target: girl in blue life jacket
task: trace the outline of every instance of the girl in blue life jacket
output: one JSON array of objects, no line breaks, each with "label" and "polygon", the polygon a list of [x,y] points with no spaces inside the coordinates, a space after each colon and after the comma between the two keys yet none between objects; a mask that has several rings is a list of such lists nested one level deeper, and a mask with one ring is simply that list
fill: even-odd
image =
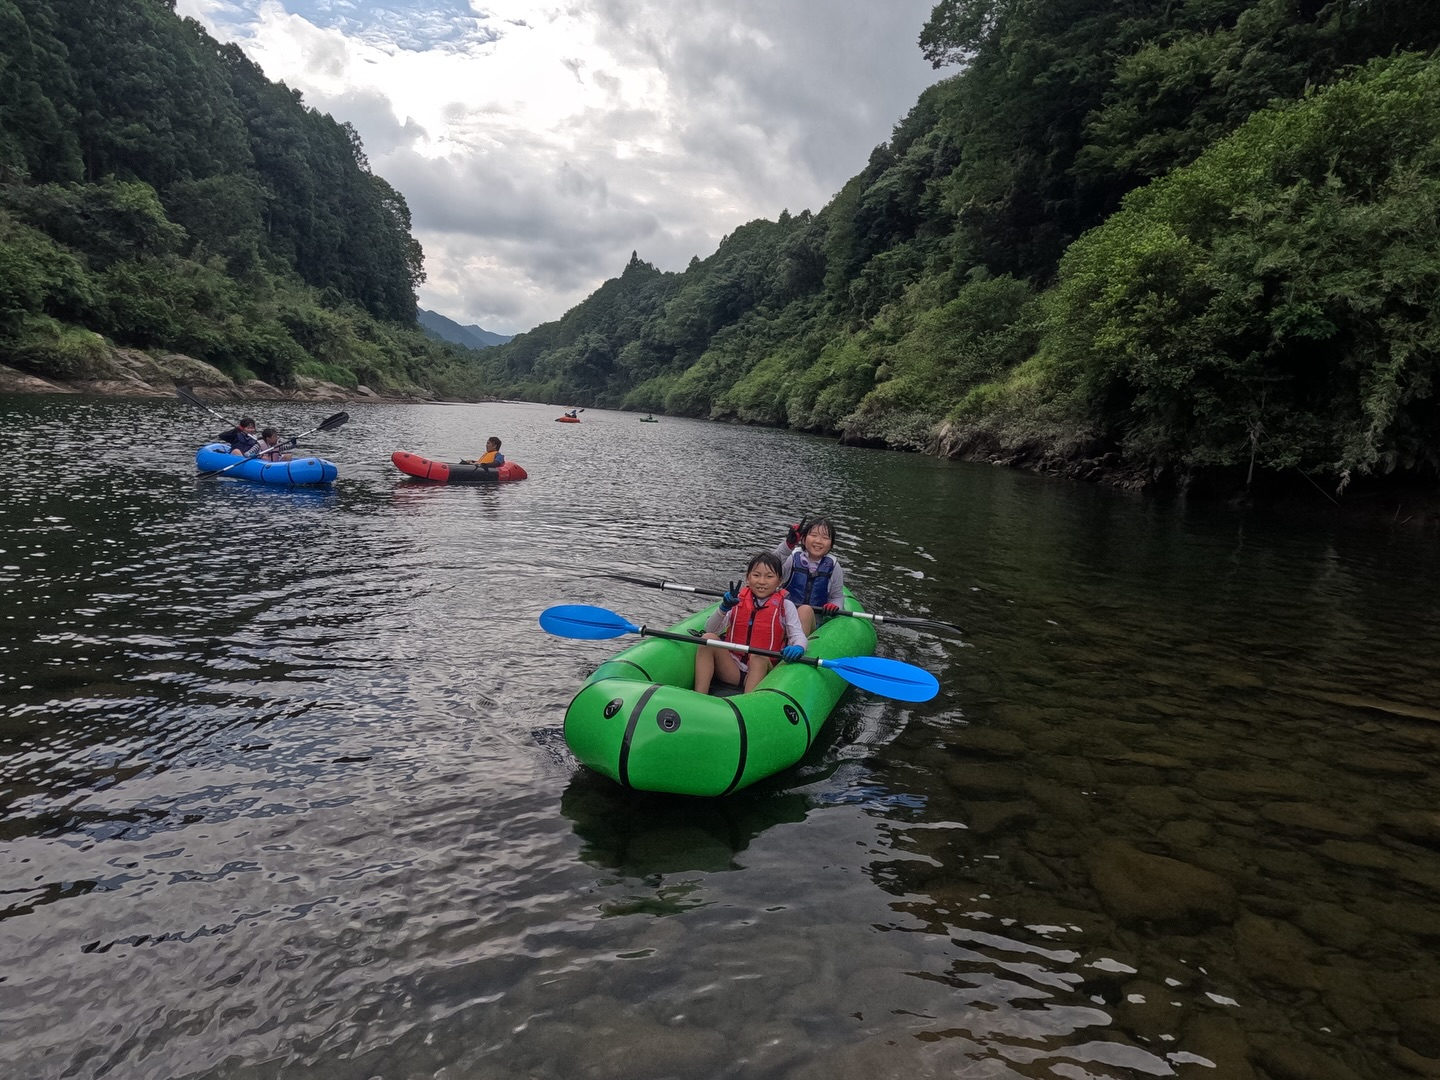
[{"label": "girl in blue life jacket", "polygon": [[790,527],[785,540],[774,549],[774,554],[782,560],[782,576],[787,594],[796,607],[806,635],[814,631],[817,610],[834,614],[844,603],[844,572],[838,560],[831,552],[834,539],[834,527],[827,518],[817,517]]},{"label": "girl in blue life jacket", "polygon": [[[772,552],[756,554],[749,562],[744,586],[734,581],[705,625],[704,638],[724,640],[782,653],[782,660],[793,661],[801,657],[808,643],[795,607],[781,588],[781,560]],[[773,667],[772,658],[701,645],[696,653],[694,690],[702,694],[709,693],[713,678],[751,692]]]}]

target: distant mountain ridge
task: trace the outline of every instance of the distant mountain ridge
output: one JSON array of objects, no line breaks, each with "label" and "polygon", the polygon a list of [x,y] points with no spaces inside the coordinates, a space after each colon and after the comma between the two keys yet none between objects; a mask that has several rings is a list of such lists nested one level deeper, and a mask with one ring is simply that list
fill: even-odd
[{"label": "distant mountain ridge", "polygon": [[509,342],[514,335],[503,335],[488,331],[476,324],[462,325],[433,311],[419,308],[417,317],[420,325],[427,336],[475,349],[483,349]]}]

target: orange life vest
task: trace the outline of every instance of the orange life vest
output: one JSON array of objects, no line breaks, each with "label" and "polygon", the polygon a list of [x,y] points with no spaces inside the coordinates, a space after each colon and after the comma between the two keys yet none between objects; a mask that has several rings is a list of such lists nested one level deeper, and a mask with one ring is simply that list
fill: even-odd
[{"label": "orange life vest", "polygon": [[741,588],[738,603],[731,613],[731,619],[725,634],[726,640],[760,649],[775,651],[782,649],[786,643],[786,636],[783,615],[786,594],[781,588],[763,601],[758,602],[748,586]]}]

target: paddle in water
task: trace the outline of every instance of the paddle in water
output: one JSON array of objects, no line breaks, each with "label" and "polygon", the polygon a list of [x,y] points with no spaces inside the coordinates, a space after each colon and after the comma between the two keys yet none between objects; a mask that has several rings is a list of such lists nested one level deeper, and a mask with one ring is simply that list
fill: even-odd
[{"label": "paddle in water", "polygon": [[[823,612],[823,614],[858,618],[878,624],[891,624],[919,629],[928,629],[961,635],[966,634],[962,627],[946,622],[916,617],[884,615],[867,612],[840,610],[833,612]],[[665,590],[685,592],[702,596],[720,597],[724,595],[723,590],[716,590],[662,580],[642,578],[610,573],[604,573],[599,576],[643,586]]]},{"label": "paddle in water", "polygon": [[[608,609],[587,605],[560,605],[547,608],[538,618],[542,629],[556,636],[582,640],[603,640],[630,634],[663,638],[695,645],[776,658],[782,657],[780,652],[717,639],[703,639],[680,633],[652,629],[634,624]],[[867,691],[902,701],[919,702],[930,700],[939,692],[938,680],[929,672],[916,666],[880,657],[854,657],[827,659],[802,656],[797,662],[830,670],[851,684]]]}]

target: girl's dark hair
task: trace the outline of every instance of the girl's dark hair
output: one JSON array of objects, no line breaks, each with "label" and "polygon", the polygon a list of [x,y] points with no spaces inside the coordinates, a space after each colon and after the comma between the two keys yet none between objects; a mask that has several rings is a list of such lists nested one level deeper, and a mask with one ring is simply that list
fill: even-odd
[{"label": "girl's dark hair", "polygon": [[802,537],[817,528],[823,528],[829,536],[833,544],[835,536],[835,530],[833,524],[829,519],[822,517],[815,517],[806,521]]},{"label": "girl's dark hair", "polygon": [[746,569],[747,575],[758,565],[764,565],[770,568],[778,577],[782,575],[782,562],[773,552],[761,552],[751,558]]},{"label": "girl's dark hair", "polygon": [[267,439],[273,435],[279,435],[275,428],[271,427],[266,427],[261,433],[261,439]]},{"label": "girl's dark hair", "polygon": [[492,436],[486,442],[494,442],[497,450],[501,447],[501,441],[498,437]]}]

